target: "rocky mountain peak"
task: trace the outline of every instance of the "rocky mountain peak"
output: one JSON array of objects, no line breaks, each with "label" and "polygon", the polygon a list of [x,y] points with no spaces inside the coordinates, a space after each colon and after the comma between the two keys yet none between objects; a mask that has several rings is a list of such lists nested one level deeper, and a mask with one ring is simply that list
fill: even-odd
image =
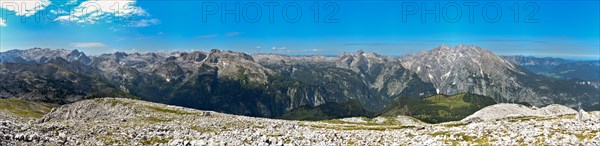
[{"label": "rocky mountain peak", "polygon": [[[220,58],[235,59],[233,60],[241,59],[245,60],[254,61],[253,57],[247,54],[240,52],[235,52],[228,50],[224,50],[226,51],[218,51],[219,58],[220,56]],[[211,51],[211,54],[216,54],[218,53],[212,53]]]},{"label": "rocky mountain peak", "polygon": [[183,60],[188,61],[192,61],[197,62],[204,61],[202,60],[206,59],[207,55],[202,52],[196,51],[192,52],[189,52],[191,53],[184,52],[179,55],[181,56]]},{"label": "rocky mountain peak", "polygon": [[213,49],[208,53],[207,57],[207,61],[210,63],[217,63],[221,60],[228,60],[232,61],[237,60],[241,60],[254,61],[253,57],[247,54],[239,52],[234,52],[229,50],[221,51],[223,50]]},{"label": "rocky mountain peak", "polygon": [[122,52],[115,52],[114,54],[115,58],[120,59],[120,58],[124,58],[130,55],[126,54],[128,53]]},{"label": "rocky mountain peak", "polygon": [[[456,67],[462,65],[460,64],[475,66],[481,75],[485,74],[484,68],[491,71],[497,69],[502,69],[511,70],[519,72],[515,65],[488,51],[480,47],[476,46],[468,46],[460,44],[462,45],[452,46],[441,45],[429,51],[416,54],[409,55],[402,58],[404,66],[408,68],[413,68],[414,64],[413,63],[419,64],[426,63],[437,63],[437,65],[442,66],[448,69]],[[421,72],[424,68],[415,67],[415,72]],[[496,68],[490,68],[485,66],[493,66]],[[426,67],[431,68],[431,65]]]},{"label": "rocky mountain peak", "polygon": [[[490,96],[497,98],[508,98],[512,100],[516,97],[525,98],[536,98],[534,93],[530,90],[524,89],[518,89],[524,85],[518,81],[517,77],[527,75],[524,70],[494,54],[478,46],[469,46],[463,45],[451,46],[441,45],[429,51],[410,55],[401,58],[403,66],[417,73],[423,79],[434,84],[438,93],[449,94],[456,94],[462,92],[467,92]],[[520,92],[507,92],[512,88],[516,88],[513,90],[524,90]],[[491,89],[493,88],[503,88],[501,89]]]},{"label": "rocky mountain peak", "polygon": [[360,66],[362,66],[374,63],[381,63],[395,60],[397,59],[391,59],[394,57],[390,57],[382,56],[372,52],[365,53],[364,51],[360,50],[358,50],[356,54],[344,54],[339,57],[339,59],[338,64],[344,67],[351,68],[357,68]]},{"label": "rocky mountain peak", "polygon": [[0,53],[0,59],[3,62],[31,63],[45,63],[51,60],[58,58],[62,58],[70,62],[78,61],[84,64],[90,64],[92,59],[85,55],[86,54],[77,50],[53,49],[43,48],[45,49],[39,48],[31,48],[33,49],[21,50],[13,50],[5,52]]},{"label": "rocky mountain peak", "polygon": [[463,92],[473,93],[492,97],[498,102],[527,102],[536,106],[542,106],[557,102],[573,104],[577,100],[565,101],[570,98],[575,98],[578,100],[585,100],[597,98],[597,89],[594,94],[592,87],[576,87],[579,88],[589,88],[590,93],[583,93],[579,90],[572,92],[577,85],[573,82],[567,81],[552,81],[539,76],[524,68],[510,62],[478,46],[468,46],[464,45],[452,46],[441,45],[429,51],[419,53],[405,56],[400,59],[404,67],[416,73],[425,81],[433,84],[439,94],[455,94]]},{"label": "rocky mountain peak", "polygon": [[473,58],[478,59],[482,57],[490,57],[496,59],[500,59],[500,58],[488,51],[480,47],[476,46],[468,46],[460,44],[462,45],[452,46],[441,45],[433,49],[428,53],[432,55],[437,55],[441,57],[446,57],[446,58],[454,60],[461,59]]},{"label": "rocky mountain peak", "polygon": [[359,55],[365,54],[363,53],[365,52],[361,49],[359,50],[358,50],[356,54]]}]

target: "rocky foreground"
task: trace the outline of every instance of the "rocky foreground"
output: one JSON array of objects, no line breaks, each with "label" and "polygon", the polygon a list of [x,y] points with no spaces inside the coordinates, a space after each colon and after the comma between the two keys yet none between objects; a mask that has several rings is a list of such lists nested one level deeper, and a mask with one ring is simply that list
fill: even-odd
[{"label": "rocky foreground", "polygon": [[[471,144],[484,145],[515,145],[519,144],[536,145],[600,145],[600,112],[587,112],[574,110],[555,105],[549,108],[532,109],[534,114],[510,114],[512,104],[503,104],[491,106],[461,121],[438,124],[428,124],[409,117],[350,118],[322,121],[293,121],[239,116],[172,106],[136,100],[109,98],[102,98],[77,102],[53,109],[42,117],[36,116],[35,112],[25,112],[14,108],[0,107],[0,145],[332,145],[463,145]],[[481,112],[494,112],[495,108],[499,114],[479,118],[477,115],[490,115]],[[521,109],[530,107],[516,106]]]}]

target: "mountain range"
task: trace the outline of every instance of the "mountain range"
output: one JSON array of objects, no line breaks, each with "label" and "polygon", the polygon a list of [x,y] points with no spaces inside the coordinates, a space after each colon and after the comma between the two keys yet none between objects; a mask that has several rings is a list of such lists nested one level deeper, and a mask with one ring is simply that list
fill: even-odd
[{"label": "mountain range", "polygon": [[[250,55],[239,52],[217,50],[189,52],[155,53],[128,53],[118,52],[96,56],[88,56],[76,50],[50,49],[35,48],[26,50],[13,50],[0,53],[0,98],[19,98],[24,100],[63,104],[96,97],[115,97],[136,98],[149,101],[200,109],[243,115],[265,117],[284,117],[299,109],[309,110],[313,108],[334,107],[349,107],[363,114],[377,114],[401,105],[402,99],[420,99],[440,94],[451,95],[465,93],[471,93],[490,98],[499,103],[526,103],[537,106],[542,106],[556,103],[574,107],[580,106],[585,109],[600,109],[600,89],[590,84],[581,84],[582,80],[569,77],[558,78],[541,75],[509,57],[500,57],[478,46],[446,46],[442,45],[425,52],[398,57],[386,56],[359,51],[334,57],[320,56],[291,56],[275,54],[258,54]],[[331,104],[343,105],[347,103],[352,106],[331,106]],[[589,75],[585,72],[580,74]]]},{"label": "mountain range", "polygon": [[576,79],[584,81],[588,81],[598,83],[600,80],[600,60],[588,60],[580,61],[568,60],[560,58],[554,58],[550,57],[538,58],[530,56],[501,56],[507,60],[523,67],[535,73],[561,79]]}]

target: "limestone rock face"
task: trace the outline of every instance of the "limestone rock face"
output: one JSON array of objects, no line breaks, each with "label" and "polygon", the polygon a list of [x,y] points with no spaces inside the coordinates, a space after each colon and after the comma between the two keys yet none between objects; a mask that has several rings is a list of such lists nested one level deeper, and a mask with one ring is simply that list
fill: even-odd
[{"label": "limestone rock face", "polygon": [[576,121],[587,121],[591,120],[591,118],[590,114],[589,114],[585,111],[582,109],[580,109],[578,113],[576,115]]},{"label": "limestone rock face", "polygon": [[122,119],[127,119],[135,116],[135,106],[127,106],[125,99],[97,99],[95,100],[86,100],[70,104],[65,105],[58,108],[54,109],[43,117],[39,122],[46,122],[67,121],[71,120],[92,121],[118,121]]},{"label": "limestone rock face", "polygon": [[423,81],[417,75],[403,67],[397,58],[388,56],[383,56],[373,53],[365,53],[359,50],[356,54],[344,54],[337,57],[313,56],[291,56],[267,54],[260,54],[254,56],[258,62],[264,66],[273,70],[286,78],[296,79],[311,88],[308,92],[317,92],[308,96],[315,101],[332,102],[342,102],[352,99],[359,99],[368,110],[377,111],[383,109],[399,97],[426,97],[434,94],[434,89],[432,85]]},{"label": "limestone rock face", "polygon": [[[420,77],[429,82],[433,83],[438,93],[451,95],[463,92],[466,92],[495,97],[513,101],[523,101],[527,100],[534,101],[538,104],[549,103],[548,99],[539,98],[537,94],[531,90],[523,87],[524,85],[518,81],[518,76],[526,75],[525,71],[521,70],[518,66],[507,61],[479,47],[459,45],[460,46],[447,46],[443,45],[433,49],[433,50],[413,55],[409,55],[402,58],[402,65],[417,73]],[[522,99],[515,99],[517,97]]]},{"label": "limestone rock face", "polygon": [[402,64],[404,67],[416,73],[425,81],[433,84],[436,89],[437,93],[451,95],[463,92],[466,92],[488,96],[496,99],[497,102],[526,102],[536,106],[543,106],[555,103],[559,103],[573,107],[577,105],[575,101],[584,101],[590,103],[589,107],[598,102],[598,89],[591,86],[583,86],[574,81],[556,81],[533,73],[490,52],[478,46],[468,46],[464,45],[452,46],[441,45],[432,50],[405,56],[401,58]]},{"label": "limestone rock face", "polygon": [[468,122],[475,121],[489,121],[493,120],[500,119],[515,117],[550,117],[564,115],[572,114],[576,114],[578,112],[571,108],[561,105],[555,105],[557,104],[547,106],[542,108],[528,107],[523,105],[515,104],[508,104],[500,103],[502,104],[497,104],[486,107],[463,119],[462,121]]}]

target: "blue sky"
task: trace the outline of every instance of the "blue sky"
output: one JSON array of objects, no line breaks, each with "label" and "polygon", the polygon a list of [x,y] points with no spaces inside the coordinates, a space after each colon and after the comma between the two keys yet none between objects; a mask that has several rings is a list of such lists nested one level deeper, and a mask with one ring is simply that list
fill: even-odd
[{"label": "blue sky", "polygon": [[[213,48],[256,53],[276,53],[302,55],[312,54],[335,55],[344,52],[354,52],[359,49],[380,54],[398,56],[430,49],[442,44],[451,45],[463,44],[480,46],[500,55],[522,55],[545,56],[585,59],[600,59],[600,5],[599,1],[544,1],[527,3],[527,1],[484,1],[474,2],[452,1],[435,2],[405,1],[282,1],[278,2],[256,1],[236,1],[152,0],[146,1],[124,0],[99,1],[77,0],[2,0],[0,10],[0,51],[15,49],[27,49],[32,47],[77,49],[93,55],[118,51],[132,52],[209,50]],[[238,23],[234,18],[238,13],[240,17]],[[435,16],[439,16],[439,22],[435,21]],[[240,5],[236,12],[235,5]],[[225,19],[221,16],[225,11]]]}]

